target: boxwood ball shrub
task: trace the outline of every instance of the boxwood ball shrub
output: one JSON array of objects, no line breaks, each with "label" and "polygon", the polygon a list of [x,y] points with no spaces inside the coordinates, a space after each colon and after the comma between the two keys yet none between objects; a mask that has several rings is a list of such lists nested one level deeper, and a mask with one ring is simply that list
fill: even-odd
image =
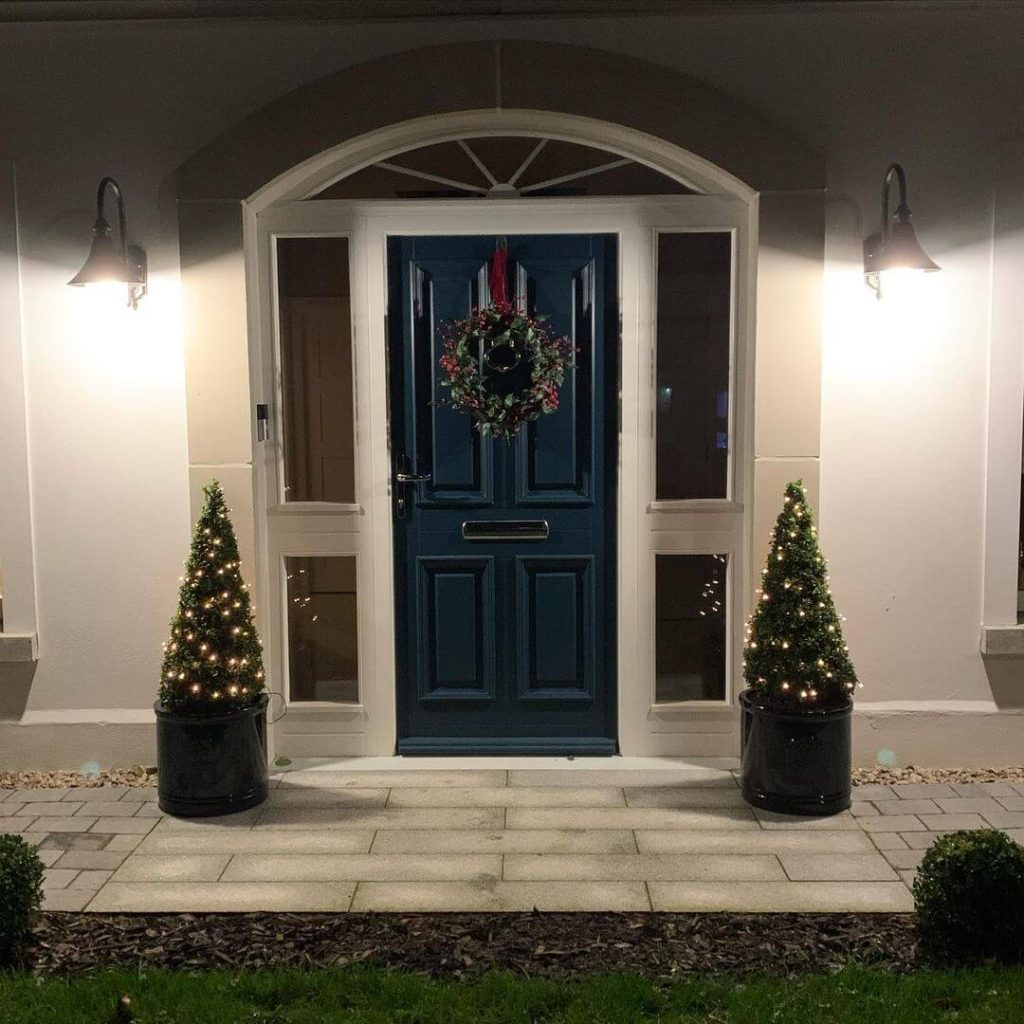
[{"label": "boxwood ball shrub", "polygon": [[986,960],[1017,963],[1024,961],[1024,849],[1002,832],[995,830],[955,832],[938,838],[926,852],[913,886],[922,950],[938,961],[971,963]]},{"label": "boxwood ball shrub", "polygon": [[0,835],[0,963],[11,961],[30,931],[34,915],[38,911],[42,897],[43,866],[34,847],[18,835]]}]

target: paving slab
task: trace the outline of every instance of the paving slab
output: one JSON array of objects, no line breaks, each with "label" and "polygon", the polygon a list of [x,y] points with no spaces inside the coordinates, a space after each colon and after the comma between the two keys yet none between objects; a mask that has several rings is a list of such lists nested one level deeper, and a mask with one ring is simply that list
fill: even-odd
[{"label": "paving slab", "polygon": [[488,883],[449,882],[360,882],[350,909],[363,912],[528,912],[534,910],[554,912],[599,911],[619,912],[651,910],[645,882],[576,882],[561,886],[546,882],[499,881]]},{"label": "paving slab", "polygon": [[899,798],[894,789],[897,788],[882,784],[866,784],[852,787],[852,799],[858,801],[865,801],[894,800]]},{"label": "paving slab", "polygon": [[99,891],[88,905],[89,911],[113,913],[206,912],[336,912],[349,910],[356,883],[344,882],[119,882],[111,881]]},{"label": "paving slab", "polygon": [[15,812],[15,816],[22,817],[38,817],[45,816],[49,818],[58,817],[70,817],[85,805],[79,802],[68,802],[46,803],[30,802],[24,804]]},{"label": "paving slab", "polygon": [[1013,785],[1007,782],[987,782],[985,783],[971,783],[953,784],[952,788],[958,796],[970,798],[979,797],[1013,796],[1015,792]]},{"label": "paving slab", "polygon": [[138,848],[138,854],[155,855],[206,854],[345,854],[369,852],[374,835],[373,831],[292,831],[249,830],[226,833],[154,832],[143,838]]},{"label": "paving slab", "polygon": [[609,808],[596,809],[558,808],[510,808],[507,812],[507,828],[556,828],[561,827],[603,829],[667,829],[671,828],[692,829],[758,829],[759,825],[749,808],[668,809],[662,808]]},{"label": "paving slab", "polygon": [[[158,823],[158,819],[131,817],[103,817],[98,819],[85,819],[95,821],[90,831],[112,834],[146,834]],[[78,820],[76,816],[72,821]]]},{"label": "paving slab", "polygon": [[891,787],[896,796],[900,799],[931,799],[952,797],[956,795],[953,789],[949,784],[941,783],[901,783]]},{"label": "paving slab", "polygon": [[731,787],[720,786],[714,787],[684,787],[664,786],[662,787],[629,787],[624,790],[626,804],[631,807],[666,808],[695,808],[748,807],[739,790]]},{"label": "paving slab", "polygon": [[888,862],[895,868],[902,869],[918,869],[926,851],[922,849],[907,849],[905,850],[893,850],[885,851],[883,855]]},{"label": "paving slab", "polygon": [[[985,819],[980,815],[972,813],[962,813],[960,814],[923,815],[919,819],[926,830],[943,830],[948,831],[981,829],[987,827]],[[1002,812],[1007,814],[1011,812]]]},{"label": "paving slab", "polygon": [[44,889],[59,889],[67,887],[75,878],[80,873],[76,870],[63,870],[59,868],[46,868],[43,873],[43,885]]},{"label": "paving slab", "polygon": [[438,787],[457,788],[506,785],[508,773],[504,770],[415,770],[396,769],[356,771],[301,770],[283,773],[279,777],[279,790],[293,787],[306,788],[351,788]]},{"label": "paving slab", "polygon": [[96,892],[110,879],[113,873],[111,870],[82,870],[78,874],[73,883],[74,890]]},{"label": "paving slab", "polygon": [[701,854],[685,854],[667,855],[543,854],[535,855],[517,854],[504,857],[504,880],[546,881],[721,880],[786,880],[776,856],[740,854],[709,857]]},{"label": "paving slab", "polygon": [[69,790],[65,800],[73,800],[83,802],[111,802],[120,801],[129,791],[131,787],[123,786],[104,786],[94,787],[78,787]]},{"label": "paving slab", "polygon": [[545,787],[550,786],[594,786],[624,788],[663,786],[703,788],[709,786],[737,787],[737,782],[733,774],[726,770],[710,768],[663,769],[570,769],[552,768],[548,769],[514,769],[509,771],[509,784],[515,786]]},{"label": "paving slab", "polygon": [[[879,808],[873,803],[869,801],[855,801],[851,803],[850,812],[852,816],[859,817],[876,816],[880,814]],[[888,804],[893,804],[893,801],[889,801]]]},{"label": "paving slab", "polygon": [[761,828],[768,830],[793,831],[824,830],[828,831],[847,830],[859,830],[862,826],[858,822],[878,821],[877,818],[856,819],[848,810],[834,815],[821,817],[783,814],[754,807],[753,812]]},{"label": "paving slab", "polygon": [[50,912],[71,912],[75,913],[84,911],[89,902],[96,896],[95,891],[88,889],[70,889],[44,890],[41,909]]},{"label": "paving slab", "polygon": [[[168,815],[156,821],[149,819],[150,828],[155,824],[157,830],[161,832],[171,831],[208,832],[231,832],[250,829],[266,809],[266,804],[230,815],[195,818],[183,818]],[[306,813],[300,809],[295,813]]]},{"label": "paving slab", "polygon": [[902,881],[886,882],[647,882],[654,911],[685,912],[729,911],[738,912],[909,912],[913,910],[912,897]]},{"label": "paving slab", "polygon": [[635,853],[637,849],[633,832],[629,830],[601,829],[571,829],[437,830],[420,829],[407,831],[381,830],[376,833],[371,850],[375,853],[561,853],[565,854],[594,853],[623,854]]},{"label": "paving slab", "polygon": [[502,875],[502,859],[499,855],[429,854],[371,854],[362,855],[333,854],[329,855],[285,855],[243,854],[232,858],[223,876],[224,881],[243,881],[250,879],[261,881],[475,881],[498,880]]},{"label": "paving slab", "polygon": [[[1017,795],[1010,797],[1005,796],[996,798],[998,803],[1006,810],[1017,812],[1024,812],[1024,796]],[[0,814],[3,814],[3,809],[0,805]]]},{"label": "paving slab", "polygon": [[876,848],[880,850],[887,850],[908,849],[908,842],[898,833],[877,832],[871,834],[870,838]]},{"label": "paving slab", "polygon": [[359,807],[380,808],[386,805],[389,790],[382,788],[305,788],[293,786],[271,790],[267,802],[263,806],[267,808],[286,807]]},{"label": "paving slab", "polygon": [[[77,849],[84,850],[98,850],[106,847],[112,836],[105,835],[82,833],[71,833],[58,829],[39,836],[39,844],[43,848]],[[67,824],[63,820],[61,824]]]},{"label": "paving slab", "polygon": [[944,808],[931,799],[908,799],[893,801],[880,801],[876,806],[882,815],[933,814],[940,813]]},{"label": "paving slab", "polygon": [[109,841],[102,848],[108,851],[132,851],[146,838],[141,835],[127,835],[121,834],[109,837]]},{"label": "paving slab", "polygon": [[986,812],[982,815],[989,826],[996,828],[1003,829],[1020,829],[1024,828],[1024,813],[1020,812],[1014,812],[1001,809],[998,811],[990,812]]},{"label": "paving slab", "polygon": [[925,831],[928,827],[917,817],[910,815],[883,815],[876,818],[867,818],[859,819],[860,826],[869,832],[898,832],[902,834],[915,831]]},{"label": "paving slab", "polygon": [[874,849],[869,838],[861,830],[729,830],[695,829],[691,830],[637,830],[635,834],[639,851],[643,853],[688,853],[708,855],[749,854],[773,854],[788,852],[872,853]]},{"label": "paving slab", "polygon": [[119,867],[128,855],[130,851],[90,850],[68,850],[64,851],[41,851],[47,853],[56,853],[59,857],[57,864],[60,868],[67,868],[81,870],[113,870]]},{"label": "paving slab", "polygon": [[883,856],[877,853],[857,854],[829,854],[783,853],[778,856],[788,880],[796,882],[803,881],[895,881],[897,876]]},{"label": "paving slab", "polygon": [[74,790],[66,788],[25,788],[15,790],[18,794],[18,799],[24,802],[34,803],[39,802],[58,802]]},{"label": "paving slab", "polygon": [[[331,829],[346,830],[432,828],[472,829],[477,828],[499,829],[505,825],[505,808],[406,808],[384,809],[338,808],[329,810],[318,808],[282,808],[266,810],[254,828],[258,831],[269,829],[295,829],[302,830]],[[571,813],[558,810],[556,814]]]},{"label": "paving slab", "polygon": [[941,836],[949,834],[949,831],[935,830],[930,831],[907,833],[901,833],[900,835],[910,849],[920,850],[924,850],[928,848],[933,844],[935,840]]},{"label": "paving slab", "polygon": [[948,814],[962,814],[971,813],[984,815],[991,812],[1000,812],[1006,810],[994,797],[989,796],[985,797],[957,797],[949,799],[941,799],[937,801],[940,812]]},{"label": "paving slab", "polygon": [[150,855],[133,852],[117,870],[112,882],[177,882],[181,881],[214,882],[219,880],[230,859],[228,855],[177,854],[172,856]]},{"label": "paving slab", "polygon": [[77,815],[69,817],[52,817],[48,816],[36,818],[32,823],[32,831],[45,833],[58,832],[64,833],[85,832],[92,830],[98,819],[91,816],[82,816]]},{"label": "paving slab", "polygon": [[625,806],[623,790],[612,787],[500,787],[393,788],[387,801],[388,808],[409,807],[603,807]]}]

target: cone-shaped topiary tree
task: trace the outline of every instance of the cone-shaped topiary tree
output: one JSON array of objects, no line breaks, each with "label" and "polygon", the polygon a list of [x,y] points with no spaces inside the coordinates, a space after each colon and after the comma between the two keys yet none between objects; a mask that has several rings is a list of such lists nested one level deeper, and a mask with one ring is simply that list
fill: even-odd
[{"label": "cone-shaped topiary tree", "polygon": [[818,546],[817,532],[802,480],[787,485],[783,507],[776,524],[756,608],[747,626],[744,667],[745,681],[759,703],[773,707],[815,711],[845,707],[858,683],[829,587],[825,561]]},{"label": "cone-shaped topiary tree", "polygon": [[237,543],[220,485],[214,480],[204,487],[205,503],[194,532],[190,554],[180,588],[178,610],[171,623],[171,638],[165,643],[159,699],[164,708],[198,714],[213,714],[255,705],[265,689],[261,645],[254,625],[248,589],[242,578]]}]

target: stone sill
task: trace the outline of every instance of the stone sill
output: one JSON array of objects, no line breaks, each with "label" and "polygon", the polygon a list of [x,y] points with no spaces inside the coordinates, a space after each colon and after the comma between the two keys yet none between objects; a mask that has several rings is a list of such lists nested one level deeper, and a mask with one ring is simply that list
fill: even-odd
[{"label": "stone sill", "polygon": [[37,633],[26,633],[0,632],[0,663],[25,663],[38,661],[38,646]]},{"label": "stone sill", "polygon": [[1024,624],[1013,626],[982,626],[981,637],[981,651],[982,655],[1009,657],[1024,657]]}]

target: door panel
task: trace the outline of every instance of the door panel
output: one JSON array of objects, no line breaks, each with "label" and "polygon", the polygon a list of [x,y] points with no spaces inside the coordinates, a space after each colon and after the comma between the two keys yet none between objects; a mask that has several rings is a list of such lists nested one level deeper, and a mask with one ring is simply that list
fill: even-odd
[{"label": "door panel", "polygon": [[[612,235],[508,237],[511,289],[528,312],[547,314],[549,330],[571,337],[578,351],[560,393],[559,410],[527,425],[513,443],[481,436],[470,419],[442,404],[448,393],[440,385],[441,324],[462,318],[487,298],[487,274],[496,239],[490,236],[391,238],[388,246],[391,440],[395,471],[430,478],[393,487],[399,752],[406,752],[614,753],[615,747],[615,483],[617,422],[616,245]],[[534,522],[533,539],[510,539],[502,521]]]}]

